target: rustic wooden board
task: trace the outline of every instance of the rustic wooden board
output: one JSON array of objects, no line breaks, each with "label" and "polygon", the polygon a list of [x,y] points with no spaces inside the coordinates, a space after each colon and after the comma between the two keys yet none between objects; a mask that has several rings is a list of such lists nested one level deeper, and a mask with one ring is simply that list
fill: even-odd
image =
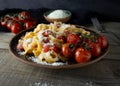
[{"label": "rustic wooden board", "polygon": [[[104,59],[100,61],[89,66],[83,68],[69,69],[57,70],[47,69],[30,66],[21,62],[14,58],[13,57],[9,52],[8,50],[1,49],[0,52],[0,86],[20,86],[22,85],[27,86],[32,85],[30,86],[35,86],[35,84],[51,84],[55,85],[66,86],[67,84],[70,86],[75,86],[79,84],[83,84],[84,85],[88,83],[91,83],[99,85],[104,84],[110,84],[108,83],[114,84],[112,83],[120,84],[120,61],[112,60],[108,60]],[[49,86],[51,85],[47,85]],[[120,54],[119,55],[120,57]]]},{"label": "rustic wooden board", "polygon": [[9,47],[9,43],[11,39],[15,34],[10,33],[0,32],[0,48],[4,49],[8,49]]}]

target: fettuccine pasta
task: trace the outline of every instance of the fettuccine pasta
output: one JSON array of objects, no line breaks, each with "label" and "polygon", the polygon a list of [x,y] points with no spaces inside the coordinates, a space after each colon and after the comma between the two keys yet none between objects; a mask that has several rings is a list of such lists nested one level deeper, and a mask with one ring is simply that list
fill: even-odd
[{"label": "fettuccine pasta", "polygon": [[78,33],[83,34],[90,35],[90,32],[85,30],[81,28],[77,28],[76,26],[68,24],[64,24],[60,22],[53,22],[55,23],[47,24],[38,24],[36,28],[35,27],[34,31],[28,32],[25,34],[25,36],[20,39],[19,42],[20,43],[22,44],[24,50],[23,54],[25,55],[29,54],[33,54],[40,62],[44,62],[51,63],[59,61],[63,61],[63,62],[67,60],[61,53],[60,50],[63,44],[64,44],[64,40],[62,40],[61,41],[60,36],[62,36],[66,37],[68,33]]}]

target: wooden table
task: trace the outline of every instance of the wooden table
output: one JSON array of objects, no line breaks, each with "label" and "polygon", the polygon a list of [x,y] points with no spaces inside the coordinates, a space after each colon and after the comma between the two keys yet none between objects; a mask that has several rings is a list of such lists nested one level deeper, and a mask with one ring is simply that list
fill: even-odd
[{"label": "wooden table", "polygon": [[[0,32],[0,86],[120,86],[120,39],[119,40],[112,35],[107,33],[104,33],[104,35],[108,38],[110,45],[110,50],[108,55],[98,62],[88,66],[82,68],[70,69],[65,69],[57,70],[40,68],[31,66],[23,63],[11,57],[13,56],[9,53],[8,47],[9,49],[9,46],[8,46],[11,39],[14,35],[15,34],[9,33]],[[105,22],[107,23],[102,23],[105,28],[109,31],[113,31],[117,35],[120,37],[120,23],[114,22]]]}]

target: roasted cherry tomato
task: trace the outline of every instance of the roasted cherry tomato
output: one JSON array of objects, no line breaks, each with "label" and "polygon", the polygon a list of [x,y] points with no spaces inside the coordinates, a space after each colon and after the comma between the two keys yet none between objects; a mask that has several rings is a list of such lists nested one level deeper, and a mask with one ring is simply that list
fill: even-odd
[{"label": "roasted cherry tomato", "polygon": [[82,41],[82,39],[78,36],[75,34],[69,34],[67,37],[67,42],[72,44],[79,45]]},{"label": "roasted cherry tomato", "polygon": [[99,42],[103,50],[104,49],[108,46],[108,41],[105,36],[101,35],[97,38],[98,44]]},{"label": "roasted cherry tomato", "polygon": [[44,44],[45,43],[48,43],[49,42],[49,38],[47,38],[43,39]]},{"label": "roasted cherry tomato", "polygon": [[90,38],[86,38],[85,40],[85,44],[86,43],[88,44],[92,42]]},{"label": "roasted cherry tomato", "polygon": [[24,50],[23,45],[22,43],[18,43],[17,48],[19,50]]},{"label": "roasted cherry tomato", "polygon": [[90,44],[90,52],[91,50],[92,57],[99,57],[101,54],[101,45],[98,43],[93,42],[91,43]]},{"label": "roasted cherry tomato", "polygon": [[53,50],[57,53],[60,53],[60,49],[55,43],[53,46]]},{"label": "roasted cherry tomato", "polygon": [[75,48],[74,44],[66,43],[64,44],[63,44],[62,48],[62,52],[63,56],[64,56],[69,59],[71,57],[74,55]]},{"label": "roasted cherry tomato", "polygon": [[80,63],[87,62],[91,59],[91,52],[87,50],[82,47],[78,48],[75,52],[75,58],[76,62]]},{"label": "roasted cherry tomato", "polygon": [[43,51],[46,52],[48,52],[50,50],[50,46],[48,45],[44,45],[43,47]]},{"label": "roasted cherry tomato", "polygon": [[63,36],[59,35],[61,36],[56,37],[61,40],[65,43],[66,43],[66,38],[67,37]]},{"label": "roasted cherry tomato", "polygon": [[31,19],[25,22],[25,28],[28,29],[32,28],[32,27],[36,26],[37,23],[35,19]]},{"label": "roasted cherry tomato", "polygon": [[19,33],[22,29],[23,31],[23,28],[20,23],[19,23],[15,21],[15,22],[12,23],[11,28],[11,32],[13,32],[15,34]]},{"label": "roasted cherry tomato", "polygon": [[48,37],[48,33],[45,31],[41,34],[45,37]]}]

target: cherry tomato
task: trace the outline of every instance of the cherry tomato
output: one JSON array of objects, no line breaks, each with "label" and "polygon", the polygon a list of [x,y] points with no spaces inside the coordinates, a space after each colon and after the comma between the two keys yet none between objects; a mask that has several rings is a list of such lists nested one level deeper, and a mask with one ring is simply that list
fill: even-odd
[{"label": "cherry tomato", "polygon": [[78,48],[75,52],[75,58],[76,62],[80,63],[87,62],[91,59],[91,52],[87,50],[82,47]]},{"label": "cherry tomato", "polygon": [[8,20],[12,20],[11,19],[9,15],[5,15],[5,16],[1,18],[1,26],[6,27],[7,27],[7,24]]},{"label": "cherry tomato", "polygon": [[19,50],[24,50],[23,45],[22,43],[18,43],[17,48]]},{"label": "cherry tomato", "polygon": [[53,50],[57,53],[59,53],[60,49],[55,43],[53,46]]},{"label": "cherry tomato", "polygon": [[67,40],[65,36],[58,36],[57,38],[61,40],[65,43],[66,43],[66,39]]},{"label": "cherry tomato", "polygon": [[50,41],[48,40],[50,39],[47,38],[43,39],[44,44],[45,43],[48,43]]},{"label": "cherry tomato", "polygon": [[72,57],[75,50],[74,44],[66,43],[64,44],[63,44],[62,48],[62,52],[63,56],[64,56],[69,59],[71,57]]},{"label": "cherry tomato", "polygon": [[20,19],[30,19],[30,14],[28,12],[24,11],[23,10],[20,14]]},{"label": "cherry tomato", "polygon": [[22,27],[20,23],[16,22],[14,22],[13,24],[12,22],[11,28],[11,32],[13,32],[15,34],[19,33],[23,28]]},{"label": "cherry tomato", "polygon": [[33,27],[33,23],[31,21],[27,21],[25,24],[25,28],[28,29],[29,29]]},{"label": "cherry tomato", "polygon": [[82,41],[82,39],[78,36],[75,34],[69,34],[67,37],[67,42],[70,43],[77,45],[81,43]]},{"label": "cherry tomato", "polygon": [[101,35],[97,38],[98,44],[99,42],[103,50],[104,49],[108,46],[108,41],[105,36]]},{"label": "cherry tomato", "polygon": [[32,19],[25,22],[25,28],[28,29],[32,28],[32,27],[36,26],[37,23],[35,19]]},{"label": "cherry tomato", "polygon": [[98,43],[92,42],[90,45],[90,50],[93,58],[94,57],[99,57],[101,54],[101,45]]},{"label": "cherry tomato", "polygon": [[36,19],[32,18],[29,20],[32,21],[34,26],[38,24],[37,23]]},{"label": "cherry tomato", "polygon": [[88,38],[86,38],[85,41],[87,44],[91,43],[92,41]]},{"label": "cherry tomato", "polygon": [[15,21],[13,20],[8,20],[7,23],[7,29],[11,31],[11,27],[13,22]]},{"label": "cherry tomato", "polygon": [[6,21],[3,17],[1,20],[1,26],[6,27],[7,25],[7,19]]},{"label": "cherry tomato", "polygon": [[50,46],[49,45],[45,45],[44,47],[43,45],[43,50],[44,52],[48,52],[50,50]]},{"label": "cherry tomato", "polygon": [[45,31],[41,34],[45,37],[48,37],[48,33]]}]

